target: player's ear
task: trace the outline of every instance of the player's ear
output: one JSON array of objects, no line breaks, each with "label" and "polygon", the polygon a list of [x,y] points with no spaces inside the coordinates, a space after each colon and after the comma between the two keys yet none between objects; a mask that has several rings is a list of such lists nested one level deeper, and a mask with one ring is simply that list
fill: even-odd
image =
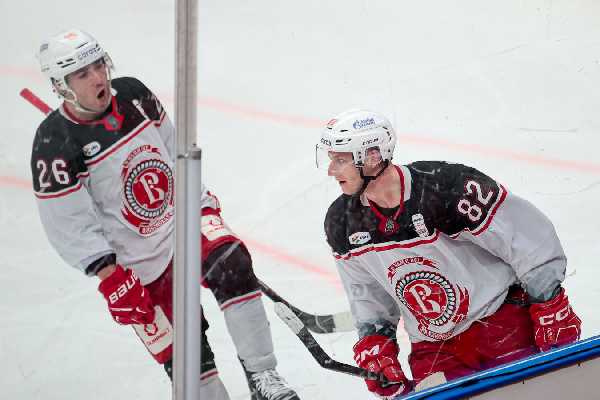
[{"label": "player's ear", "polygon": [[365,159],[365,165],[367,165],[373,167],[377,165],[382,161],[382,157],[378,147],[372,147],[367,150],[367,153]]},{"label": "player's ear", "polygon": [[[61,88],[56,80],[52,78],[52,83],[56,92],[57,94],[58,92],[61,96],[65,96],[67,93],[67,91]],[[66,82],[66,78],[65,76],[65,80]]]}]

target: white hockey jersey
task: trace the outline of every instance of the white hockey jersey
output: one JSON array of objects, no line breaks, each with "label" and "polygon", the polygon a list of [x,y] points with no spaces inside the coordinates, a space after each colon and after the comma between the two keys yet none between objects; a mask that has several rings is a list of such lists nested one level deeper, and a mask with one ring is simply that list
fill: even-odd
[{"label": "white hockey jersey", "polygon": [[[64,106],[54,111],[45,119],[37,130],[33,145],[31,164],[35,194],[41,220],[49,241],[67,263],[90,275],[89,265],[107,254],[114,253],[119,264],[136,272],[143,284],[148,284],[158,278],[166,268],[174,253],[173,231],[174,227],[174,127],[155,95],[135,78],[119,78],[112,81],[112,104],[102,116],[94,121],[81,121],[72,116]],[[217,200],[203,187],[200,207],[218,208]]]},{"label": "white hockey jersey", "polygon": [[492,314],[501,306],[511,285],[520,283],[530,296],[545,301],[565,278],[566,258],[552,223],[532,204],[508,191],[501,185],[475,169],[457,164],[424,161],[395,167],[400,175],[402,186],[402,200],[399,208],[386,214],[364,196],[342,195],[331,204],[325,220],[325,230],[359,330],[360,337],[376,333],[392,337],[401,317],[411,342],[445,340],[464,331],[474,322]]}]

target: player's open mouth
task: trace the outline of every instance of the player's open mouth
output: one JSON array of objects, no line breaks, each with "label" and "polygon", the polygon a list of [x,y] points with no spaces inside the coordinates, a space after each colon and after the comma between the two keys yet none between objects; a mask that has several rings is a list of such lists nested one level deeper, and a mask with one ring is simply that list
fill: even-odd
[{"label": "player's open mouth", "polygon": [[102,101],[105,101],[106,99],[106,90],[104,89],[102,89],[97,96],[98,99]]}]

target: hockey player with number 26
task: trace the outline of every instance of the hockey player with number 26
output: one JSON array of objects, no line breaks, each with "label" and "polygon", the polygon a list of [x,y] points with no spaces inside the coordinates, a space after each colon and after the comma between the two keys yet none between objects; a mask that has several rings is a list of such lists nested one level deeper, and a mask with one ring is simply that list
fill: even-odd
[{"label": "hockey player with number 26", "polygon": [[[174,242],[174,127],[156,96],[137,79],[127,77],[111,79],[112,62],[96,39],[78,29],[70,29],[50,37],[42,43],[38,55],[42,71],[51,82],[53,89],[64,102],[43,121],[35,134],[31,163],[35,195],[41,220],[49,241],[65,261],[87,275],[101,278],[99,290],[106,300],[113,319],[119,324],[132,326],[154,359],[163,366],[172,378],[172,286]],[[211,290],[223,312],[226,324],[247,377],[253,400],[298,400],[296,394],[277,373],[272,340],[261,297],[261,290],[247,249],[221,218],[219,201],[204,186],[196,205],[202,208],[201,226],[202,244],[202,273],[204,282]],[[217,373],[213,355],[205,335],[208,323],[202,318],[201,398],[217,400],[228,399],[228,395]]]},{"label": "hockey player with number 26", "polygon": [[578,340],[580,335],[581,322],[572,309],[561,283],[564,279],[567,261],[553,225],[539,209],[475,168],[441,161],[421,161],[399,166],[391,163],[396,141],[396,133],[387,118],[375,112],[353,109],[334,117],[326,126],[317,145],[317,166],[328,170],[328,174],[339,183],[343,193],[330,206],[325,219],[325,230],[356,321],[360,340],[354,346],[355,359],[359,366],[380,372],[387,376],[395,385],[383,388],[377,381],[367,381],[368,389],[386,400],[409,392],[411,388],[399,363],[396,330],[401,318],[411,343],[408,361],[416,385],[436,373],[438,384]]}]

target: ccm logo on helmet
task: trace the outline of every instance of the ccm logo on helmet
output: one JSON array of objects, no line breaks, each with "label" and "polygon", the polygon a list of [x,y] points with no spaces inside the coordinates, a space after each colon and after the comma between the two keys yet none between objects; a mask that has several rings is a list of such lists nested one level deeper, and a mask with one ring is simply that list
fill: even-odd
[{"label": "ccm logo on helmet", "polygon": [[321,143],[327,146],[331,146],[331,141],[323,138],[321,138]]},{"label": "ccm logo on helmet", "polygon": [[79,55],[78,58],[79,60],[83,60],[85,58],[89,56],[97,51],[96,48],[93,48]]},{"label": "ccm logo on helmet", "polygon": [[379,138],[375,138],[375,139],[368,140],[363,142],[362,145],[363,146],[369,145],[371,144],[375,144],[373,143],[378,142]]},{"label": "ccm logo on helmet", "polygon": [[365,118],[367,119],[357,120],[355,121],[353,125],[354,130],[355,129],[359,129],[370,126],[375,124],[374,118]]}]

